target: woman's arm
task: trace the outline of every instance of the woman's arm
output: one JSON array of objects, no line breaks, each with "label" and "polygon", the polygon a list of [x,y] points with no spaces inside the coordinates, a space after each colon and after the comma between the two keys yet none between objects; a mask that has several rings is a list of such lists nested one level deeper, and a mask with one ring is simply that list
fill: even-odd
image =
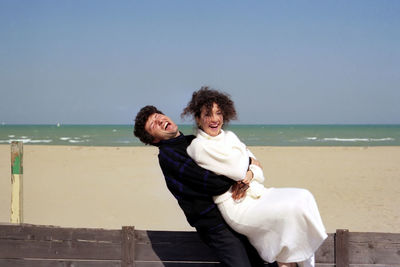
[{"label": "woman's arm", "polygon": [[223,139],[221,138],[217,141],[214,139],[207,139],[201,136],[199,136],[193,140],[187,151],[188,153],[199,166],[212,171],[218,174],[226,176],[236,181],[240,181],[244,179],[249,165],[249,159],[246,147],[232,132],[226,132]]},{"label": "woman's arm", "polygon": [[265,180],[262,167],[260,163],[255,157],[253,153],[252,153],[248,148],[247,151],[250,157],[250,161],[249,170],[251,170],[252,171],[254,180],[259,182],[262,183],[265,181]]}]

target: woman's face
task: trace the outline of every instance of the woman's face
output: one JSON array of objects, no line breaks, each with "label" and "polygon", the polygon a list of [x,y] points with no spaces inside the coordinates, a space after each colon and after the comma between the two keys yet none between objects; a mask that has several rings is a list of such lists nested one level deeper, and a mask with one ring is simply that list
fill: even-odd
[{"label": "woman's face", "polygon": [[221,131],[221,129],[223,125],[223,116],[222,112],[219,107],[215,102],[212,107],[211,112],[207,111],[206,107],[204,106],[202,107],[201,112],[200,118],[196,118],[196,121],[200,129],[201,129],[206,133],[211,136],[217,136]]}]

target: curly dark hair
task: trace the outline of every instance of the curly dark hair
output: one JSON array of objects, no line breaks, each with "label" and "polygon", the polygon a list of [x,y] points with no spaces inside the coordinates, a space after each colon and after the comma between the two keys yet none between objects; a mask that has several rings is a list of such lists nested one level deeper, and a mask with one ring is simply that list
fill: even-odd
[{"label": "curly dark hair", "polygon": [[143,107],[137,114],[135,119],[134,130],[133,132],[135,136],[139,138],[141,142],[142,142],[147,145],[152,144],[153,144],[154,137],[149,134],[145,129],[145,125],[149,117],[150,116],[155,113],[164,114],[154,106],[150,105],[146,105],[148,106]]},{"label": "curly dark hair", "polygon": [[197,91],[192,94],[192,98],[184,109],[181,115],[182,118],[191,115],[195,118],[200,118],[201,112],[202,107],[205,106],[208,112],[211,112],[213,103],[216,103],[219,107],[223,115],[223,120],[225,125],[230,122],[228,121],[237,119],[237,116],[233,101],[230,99],[230,95],[226,93],[223,93],[213,89],[211,89],[207,86],[203,86]]}]

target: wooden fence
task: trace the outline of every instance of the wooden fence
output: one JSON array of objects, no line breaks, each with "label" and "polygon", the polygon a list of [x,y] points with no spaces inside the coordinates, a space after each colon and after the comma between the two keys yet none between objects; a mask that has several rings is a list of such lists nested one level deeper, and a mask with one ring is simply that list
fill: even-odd
[{"label": "wooden fence", "polygon": [[[0,267],[7,267],[99,267],[133,267],[153,267],[157,266],[178,267],[200,267],[218,266],[218,260],[209,248],[202,243],[195,232],[185,231],[156,231],[136,230],[132,227],[124,227],[120,230],[92,229],[80,228],[67,228],[21,224],[0,224]],[[358,267],[365,267],[369,266],[378,267],[400,267],[400,234],[380,233],[358,233],[345,230],[339,230],[330,235],[316,253],[316,267],[343,267],[347,266]]]}]

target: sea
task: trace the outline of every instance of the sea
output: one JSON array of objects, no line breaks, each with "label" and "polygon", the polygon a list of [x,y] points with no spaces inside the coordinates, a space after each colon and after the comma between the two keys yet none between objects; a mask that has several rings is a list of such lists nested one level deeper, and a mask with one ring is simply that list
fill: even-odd
[{"label": "sea", "polygon": [[[235,132],[244,143],[249,146],[400,146],[400,125],[236,125],[232,124],[225,129]],[[20,141],[25,144],[34,145],[102,146],[144,146],[133,134],[133,125],[127,125],[18,125],[0,125],[0,126],[0,144],[9,144],[13,141]],[[179,125],[179,130],[185,134],[193,134],[195,130],[192,125]]]}]

